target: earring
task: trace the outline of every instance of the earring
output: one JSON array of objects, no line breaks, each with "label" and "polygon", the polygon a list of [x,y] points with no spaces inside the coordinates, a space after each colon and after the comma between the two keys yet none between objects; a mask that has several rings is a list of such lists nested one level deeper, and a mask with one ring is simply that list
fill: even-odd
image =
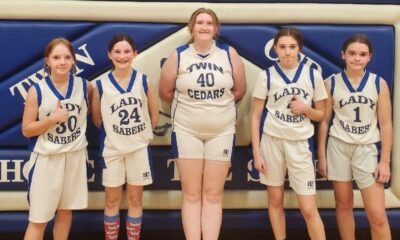
[{"label": "earring", "polygon": [[45,72],[46,73],[50,75],[51,73],[51,69],[49,65],[45,64],[44,70]]},{"label": "earring", "polygon": [[77,67],[75,63],[73,63],[71,68],[71,72],[72,74],[76,74],[77,70]]}]

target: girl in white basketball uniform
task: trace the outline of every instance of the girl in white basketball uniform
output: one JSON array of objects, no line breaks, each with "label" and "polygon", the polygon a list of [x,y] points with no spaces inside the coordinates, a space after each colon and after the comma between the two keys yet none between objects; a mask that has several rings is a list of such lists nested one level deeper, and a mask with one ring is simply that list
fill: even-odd
[{"label": "girl in white basketball uniform", "polygon": [[[336,205],[336,214],[339,231],[342,239],[355,239],[355,226],[353,214],[353,190],[352,181],[353,177],[360,190],[371,229],[372,239],[391,239],[390,228],[385,210],[384,191],[383,184],[388,182],[390,178],[390,155],[392,143],[392,131],[390,95],[386,81],[379,76],[364,69],[372,57],[372,44],[366,35],[355,35],[348,38],[342,46],[342,57],[346,64],[345,70],[334,75],[324,82],[328,93],[325,117],[319,128],[318,167],[319,172],[333,182]],[[381,152],[379,152],[379,141],[381,145]]]},{"label": "girl in white basketball uniform", "polygon": [[290,184],[296,193],[300,209],[306,222],[309,235],[311,239],[325,239],[324,227],[318,212],[315,199],[315,173],[313,164],[311,139],[314,133],[314,129],[311,121],[322,121],[324,113],[324,101],[327,97],[322,78],[319,72],[302,63],[298,62],[298,54],[302,47],[300,32],[294,28],[281,28],[274,38],[274,49],[277,54],[279,61],[269,68],[260,73],[253,91],[252,120],[252,142],[255,168],[260,172],[260,182],[268,186],[268,211],[275,238],[286,239],[285,220],[283,207],[284,193],[284,183],[287,170]]},{"label": "girl in white basketball uniform", "polygon": [[135,45],[131,37],[126,34],[117,34],[110,40],[108,48],[108,56],[113,64],[113,69],[104,75],[101,79],[97,80],[93,98],[93,120],[95,125],[100,128],[100,138],[101,152],[105,165],[103,171],[103,182],[106,200],[104,214],[105,239],[118,239],[120,223],[119,210],[122,197],[123,185],[127,182],[127,192],[128,214],[126,224],[128,240],[139,240],[142,218],[142,204],[143,186],[151,184],[153,180],[150,159],[151,161],[149,142],[152,138],[152,131],[155,127],[158,119],[158,110],[153,85],[146,75],[137,71],[130,66],[137,53]]},{"label": "girl in white basketball uniform", "polygon": [[84,79],[74,76],[76,59],[74,51],[70,42],[63,38],[56,38],[50,42],[44,52],[45,60],[45,69],[48,74],[43,80],[33,85],[28,92],[23,116],[22,129],[23,135],[29,139],[29,147],[32,151],[29,162],[29,179],[28,200],[30,205],[29,216],[29,224],[25,236],[26,240],[43,239],[45,229],[47,224],[54,216],[57,211],[53,233],[55,239],[67,239],[72,221],[72,209],[86,209],[88,199],[87,176],[87,167],[88,159],[86,147],[87,141],[85,136],[87,119],[89,94],[92,88]]},{"label": "girl in white basketball uniform", "polygon": [[239,56],[235,50],[227,45],[214,40],[219,28],[218,18],[212,10],[201,8],[193,13],[189,21],[188,26],[191,36],[189,43],[180,47],[172,53],[163,66],[161,76],[159,92],[162,99],[169,101],[173,100],[171,113],[173,124],[171,142],[178,166],[181,181],[183,197],[182,210],[182,220],[186,239],[218,239],[222,216],[222,196],[225,180],[228,173],[234,142],[236,115],[235,101],[240,99],[246,91],[245,83],[244,68]]}]

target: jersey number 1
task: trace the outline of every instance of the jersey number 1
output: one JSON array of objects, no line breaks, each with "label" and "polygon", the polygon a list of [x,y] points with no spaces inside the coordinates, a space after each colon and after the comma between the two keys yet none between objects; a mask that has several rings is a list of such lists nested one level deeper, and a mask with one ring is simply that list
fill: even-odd
[{"label": "jersey number 1", "polygon": [[357,107],[354,109],[353,110],[355,113],[355,118],[354,122],[361,122],[360,117],[360,109],[361,108]]}]

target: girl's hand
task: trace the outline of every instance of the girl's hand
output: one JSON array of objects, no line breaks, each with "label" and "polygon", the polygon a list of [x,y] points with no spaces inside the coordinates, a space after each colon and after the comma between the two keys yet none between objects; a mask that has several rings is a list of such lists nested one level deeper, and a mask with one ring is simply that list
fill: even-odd
[{"label": "girl's hand", "polygon": [[267,169],[264,159],[259,155],[258,156],[254,156],[254,165],[257,171],[264,174],[265,173]]},{"label": "girl's hand", "polygon": [[320,175],[325,178],[327,178],[327,164],[326,159],[320,158],[319,157],[317,164],[317,170]]},{"label": "girl's hand", "polygon": [[67,122],[69,114],[67,109],[63,109],[61,105],[60,101],[58,101],[56,107],[52,112],[50,116],[54,123],[60,123]]},{"label": "girl's hand", "polygon": [[304,114],[305,114],[307,110],[309,107],[300,100],[297,96],[298,95],[293,94],[293,97],[290,103],[289,104],[290,108],[292,113],[297,115]]},{"label": "girl's hand", "polygon": [[385,183],[389,182],[391,174],[390,171],[390,167],[389,163],[384,161],[380,161],[375,171],[375,176],[376,182],[381,183]]}]

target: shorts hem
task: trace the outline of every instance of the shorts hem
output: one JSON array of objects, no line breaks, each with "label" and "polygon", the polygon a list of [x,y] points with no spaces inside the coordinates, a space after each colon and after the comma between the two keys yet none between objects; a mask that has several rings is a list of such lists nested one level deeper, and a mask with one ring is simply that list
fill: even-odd
[{"label": "shorts hem", "polygon": [[356,182],[357,187],[361,190],[369,187],[373,185],[374,185],[375,181],[370,181],[372,182],[368,184],[364,184],[361,186]]},{"label": "shorts hem", "polygon": [[210,161],[217,161],[230,162],[231,160],[231,158],[228,159],[224,158],[213,158],[205,157],[205,160]]},{"label": "shorts hem", "polygon": [[152,181],[148,181],[144,182],[127,182],[128,185],[137,186],[145,186],[150,185],[154,182]]},{"label": "shorts hem", "polygon": [[195,159],[204,160],[204,156],[195,156],[191,155],[193,156],[177,156],[176,159],[190,159],[197,160]]},{"label": "shorts hem", "polygon": [[75,206],[69,207],[71,206],[65,207],[60,207],[56,209],[58,210],[72,210],[70,211],[74,210],[78,210],[87,209],[88,207],[88,203],[84,203],[86,204],[82,206]]},{"label": "shorts hem", "polygon": [[271,186],[276,187],[283,186],[284,184],[285,183],[280,183],[265,181],[261,181],[260,179],[260,183],[267,186]]},{"label": "shorts hem", "polygon": [[47,220],[39,219],[33,219],[29,217],[28,220],[29,222],[34,223],[40,224],[43,223],[47,223],[51,221],[55,216],[55,215],[53,216]]},{"label": "shorts hem", "polygon": [[316,195],[316,190],[310,191],[305,191],[307,192],[303,191],[297,191],[293,189],[293,190],[297,195],[306,196]]},{"label": "shorts hem", "polygon": [[105,187],[120,187],[124,185],[126,183],[124,182],[115,184],[111,183],[104,183],[103,181],[102,185]]},{"label": "shorts hem", "polygon": [[330,181],[335,181],[346,182],[350,182],[354,179],[349,179],[337,177],[328,176],[327,180],[328,179]]}]

